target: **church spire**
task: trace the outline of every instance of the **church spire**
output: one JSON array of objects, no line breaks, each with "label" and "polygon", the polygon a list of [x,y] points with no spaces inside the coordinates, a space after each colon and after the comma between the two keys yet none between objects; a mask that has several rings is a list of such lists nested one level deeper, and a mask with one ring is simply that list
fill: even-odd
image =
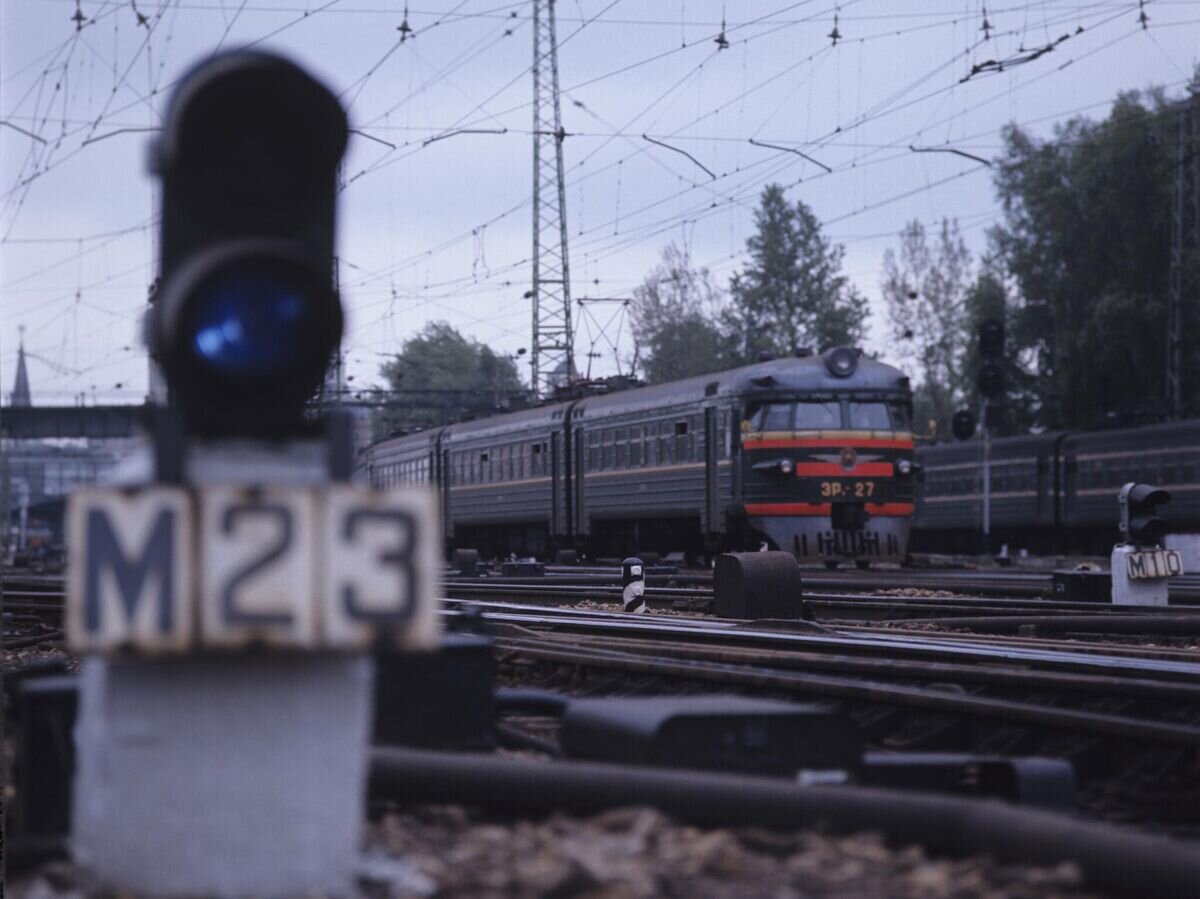
[{"label": "church spire", "polygon": [[18,352],[16,375],[13,389],[10,395],[10,405],[14,407],[28,407],[32,405],[30,387],[27,372],[25,354],[23,342],[24,325],[19,328],[21,336]]}]

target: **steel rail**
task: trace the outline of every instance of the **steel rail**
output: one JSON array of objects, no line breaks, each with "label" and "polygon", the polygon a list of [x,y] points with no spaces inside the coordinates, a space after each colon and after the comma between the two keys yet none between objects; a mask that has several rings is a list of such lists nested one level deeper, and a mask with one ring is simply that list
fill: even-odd
[{"label": "steel rail", "polygon": [[563,647],[547,640],[498,638],[497,646],[526,657],[568,665],[599,667],[643,674],[707,681],[912,708],[976,718],[1011,721],[1179,746],[1200,747],[1200,727],[976,696],[954,694],[942,690],[795,672],[781,672],[757,667],[688,660],[661,661],[625,651],[595,650],[580,646]]},{"label": "steel rail", "polygon": [[[671,641],[635,640],[604,635],[588,637],[588,646],[670,658],[799,670],[825,670],[929,681],[951,679],[988,685],[1054,689],[1161,700],[1186,700],[1200,705],[1200,682],[1192,683],[1029,669],[1017,669],[1004,666],[933,662],[916,662],[892,659],[728,647],[711,647]],[[563,636],[563,643],[572,638]]]},{"label": "steel rail", "polygon": [[1112,674],[1124,672],[1131,676],[1194,681],[1200,678],[1200,662],[1167,662],[1151,659],[1131,664],[1126,659],[1059,651],[1043,651],[1004,646],[958,644],[945,640],[926,640],[913,633],[875,634],[868,637],[830,633],[802,633],[773,631],[755,627],[740,627],[721,620],[671,618],[648,621],[642,616],[627,616],[583,610],[558,611],[548,616],[543,609],[524,610],[514,607],[493,609],[485,614],[486,620],[587,633],[605,633],[632,636],[676,636],[684,639],[721,641],[767,647],[781,647],[868,654],[884,652],[920,659],[943,659],[1031,665],[1049,668],[1067,668],[1082,673]]}]

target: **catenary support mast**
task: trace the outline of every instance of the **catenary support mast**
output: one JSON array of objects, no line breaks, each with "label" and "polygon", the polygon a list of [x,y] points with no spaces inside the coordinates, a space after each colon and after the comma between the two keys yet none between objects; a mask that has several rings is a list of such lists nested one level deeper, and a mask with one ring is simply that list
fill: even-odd
[{"label": "catenary support mast", "polygon": [[561,120],[554,7],[556,0],[534,0],[534,120],[532,324],[532,386],[538,397],[545,397],[556,387],[570,382],[575,376],[563,161],[563,142],[565,135]]}]

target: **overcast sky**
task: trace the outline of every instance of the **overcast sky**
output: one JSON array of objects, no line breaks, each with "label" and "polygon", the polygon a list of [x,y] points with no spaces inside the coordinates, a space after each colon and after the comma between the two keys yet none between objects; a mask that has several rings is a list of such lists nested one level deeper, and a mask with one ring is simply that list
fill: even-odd
[{"label": "overcast sky", "polygon": [[[349,326],[344,346],[354,387],[378,384],[380,363],[429,320],[443,319],[504,353],[529,346],[532,167],[532,2],[410,0],[410,5],[379,0],[3,0],[0,15],[0,391],[11,391],[19,326],[24,326],[36,403],[141,401],[148,381],[139,324],[156,264],[156,192],[145,170],[146,151],[176,78],[214,48],[252,44],[290,54],[342,95],[354,128],[340,204],[341,279]],[[1104,116],[1116,92],[1162,85],[1177,97],[1200,56],[1200,5],[1192,0],[1089,2],[993,0],[557,0],[571,266],[574,296],[628,296],[671,240],[685,246],[722,286],[745,261],[744,247],[762,185],[777,181],[813,208],[831,237],[846,245],[846,272],[873,303],[870,349],[889,354],[878,284],[882,256],[906,221],[956,218],[976,254],[999,215],[987,165],[954,153],[916,153],[908,148],[952,148],[986,159],[1001,151],[1000,128],[1013,121],[1044,137],[1070,115]],[[585,320],[575,340],[579,367],[601,374],[615,370],[614,354]],[[991,65],[969,79],[973,65],[1009,60],[1000,73]],[[1054,50],[1024,63],[1018,60],[1051,43]],[[400,42],[404,20],[415,36]],[[619,349],[631,350],[627,327]]]}]

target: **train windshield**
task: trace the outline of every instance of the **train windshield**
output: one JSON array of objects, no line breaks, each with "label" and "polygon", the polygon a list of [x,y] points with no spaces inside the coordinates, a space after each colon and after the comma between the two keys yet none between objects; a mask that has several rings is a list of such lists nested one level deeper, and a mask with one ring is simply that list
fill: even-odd
[{"label": "train windshield", "polygon": [[892,430],[892,425],[887,404],[882,402],[849,402],[849,428],[853,430]]},{"label": "train windshield", "polygon": [[808,430],[841,429],[841,415],[840,404],[836,401],[828,402],[800,402],[796,404],[796,430]]},{"label": "train windshield", "polygon": [[748,418],[751,431],[780,431],[791,430],[792,424],[792,403],[772,403],[751,407]]},{"label": "train windshield", "polygon": [[769,403],[750,407],[748,418],[750,431],[826,430],[842,428],[841,405],[835,400],[826,402]]}]

